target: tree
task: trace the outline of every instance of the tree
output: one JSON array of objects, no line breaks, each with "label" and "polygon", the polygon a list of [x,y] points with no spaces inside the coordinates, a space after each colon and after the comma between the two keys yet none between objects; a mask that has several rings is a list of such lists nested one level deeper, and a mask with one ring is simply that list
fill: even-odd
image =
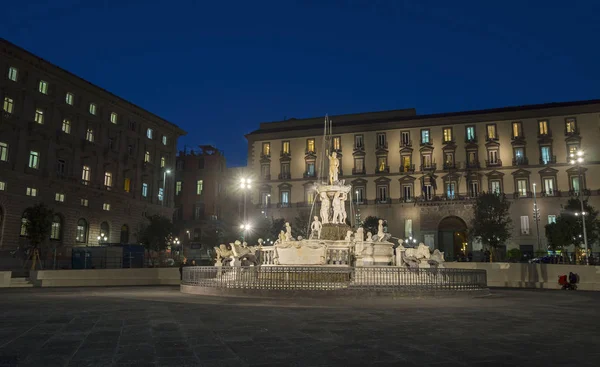
[{"label": "tree", "polygon": [[[581,220],[581,203],[578,198],[570,198],[567,203],[563,208],[555,223],[551,223],[545,226],[545,231],[548,242],[552,249],[559,249],[572,244],[578,247],[584,247],[584,241],[583,230]],[[587,200],[584,200],[584,206],[586,230],[588,244],[594,243],[600,236],[600,224],[598,220],[598,211],[589,204]]]},{"label": "tree", "polygon": [[290,223],[292,227],[292,236],[296,238],[301,235],[304,239],[308,239],[310,232],[309,227],[312,222],[312,218],[309,218],[310,214],[309,210],[303,210],[298,212],[298,216],[295,217],[293,223]]},{"label": "tree", "polygon": [[154,215],[147,218],[149,222],[146,226],[141,229],[138,238],[150,255],[151,251],[158,252],[165,250],[170,242],[173,231],[173,225],[170,219],[166,217],[158,215]]},{"label": "tree", "polygon": [[282,218],[278,218],[276,219],[272,217],[264,218],[264,217],[257,221],[248,237],[248,242],[251,244],[257,244],[259,238],[263,239],[265,245],[269,245],[268,240],[275,242],[281,230],[285,230],[285,220]]},{"label": "tree", "polygon": [[39,262],[39,250],[49,237],[51,232],[52,222],[54,214],[53,210],[49,208],[43,203],[40,203],[26,209],[24,214],[25,222],[24,224],[27,236],[29,238],[30,258],[32,261],[32,265],[31,270],[35,270],[36,262]]},{"label": "tree", "polygon": [[365,237],[367,232],[371,232],[372,235],[376,235],[378,233],[378,229],[379,223],[380,218],[373,216],[369,216],[365,218],[366,219],[362,222],[362,226],[364,231]]},{"label": "tree", "polygon": [[473,219],[470,234],[472,238],[479,239],[481,243],[486,245],[492,249],[492,255],[489,261],[493,261],[493,253],[497,251],[498,247],[507,241],[511,235],[511,220],[509,214],[510,203],[504,195],[500,195],[493,193],[483,193],[477,199],[474,208]]}]

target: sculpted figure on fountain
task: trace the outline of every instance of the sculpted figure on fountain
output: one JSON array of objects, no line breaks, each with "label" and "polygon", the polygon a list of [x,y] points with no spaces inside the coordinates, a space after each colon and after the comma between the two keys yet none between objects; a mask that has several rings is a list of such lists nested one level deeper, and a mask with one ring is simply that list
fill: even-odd
[{"label": "sculpted figure on fountain", "polygon": [[322,225],[319,220],[318,216],[314,216],[314,220],[311,225],[311,232],[309,238],[310,239],[316,238],[315,237],[320,240],[321,234]]},{"label": "sculpted figure on fountain", "polygon": [[336,224],[341,223],[340,220],[342,217],[341,196],[342,193],[338,192],[335,192],[333,198],[333,214],[332,223]]},{"label": "sculpted figure on fountain", "polygon": [[286,230],[285,235],[285,240],[288,241],[292,241],[292,235],[291,226],[288,221],[287,223],[286,221],[285,226]]},{"label": "sculpted figure on fountain", "polygon": [[339,165],[339,161],[337,158],[337,153],[333,152],[329,158],[329,185],[334,185],[337,181],[338,183]]},{"label": "sculpted figure on fountain", "polygon": [[320,193],[321,203],[321,208],[320,212],[321,218],[323,224],[328,224],[329,222],[329,218],[330,202],[326,192],[322,192]]}]

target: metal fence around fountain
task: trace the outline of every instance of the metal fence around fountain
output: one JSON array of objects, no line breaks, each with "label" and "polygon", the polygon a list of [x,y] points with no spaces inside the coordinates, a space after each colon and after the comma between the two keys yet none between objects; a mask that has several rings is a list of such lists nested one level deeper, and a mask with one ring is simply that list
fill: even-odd
[{"label": "metal fence around fountain", "polygon": [[261,266],[259,267],[186,267],[183,271],[182,285],[221,289],[317,291],[355,290],[360,291],[449,291],[480,290],[487,289],[487,280],[485,270],[440,268],[436,269],[413,269],[397,267],[356,267],[272,266]]}]

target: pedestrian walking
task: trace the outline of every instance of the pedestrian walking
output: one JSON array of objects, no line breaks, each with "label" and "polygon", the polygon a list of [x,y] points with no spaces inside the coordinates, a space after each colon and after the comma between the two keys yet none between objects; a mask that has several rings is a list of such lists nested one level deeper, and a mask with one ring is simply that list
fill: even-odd
[{"label": "pedestrian walking", "polygon": [[183,270],[184,267],[188,266],[187,263],[187,259],[185,258],[184,257],[179,267],[180,276],[180,280],[182,280],[182,276]]}]

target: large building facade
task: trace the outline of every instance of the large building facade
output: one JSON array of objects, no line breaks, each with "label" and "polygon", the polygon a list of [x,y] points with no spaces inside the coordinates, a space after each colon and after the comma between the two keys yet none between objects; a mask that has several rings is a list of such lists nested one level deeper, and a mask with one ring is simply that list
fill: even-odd
[{"label": "large building facade", "polygon": [[[600,206],[599,190],[600,186],[600,100],[579,102],[536,105],[457,113],[418,115],[414,109],[348,115],[332,116],[333,133],[329,142],[323,143],[324,118],[296,119],[261,124],[259,129],[247,135],[249,144],[248,165],[258,183],[252,199],[259,211],[268,210],[270,215],[291,220],[301,211],[307,212],[315,200],[313,185],[322,175],[327,163],[322,161],[324,147],[330,146],[340,159],[340,178],[353,185],[353,197],[347,209],[355,214],[353,222],[370,215],[386,218],[389,232],[403,239],[411,238],[442,250],[451,259],[459,253],[478,250],[481,245],[467,241],[466,232],[472,220],[474,198],[482,192],[502,192],[511,200],[512,236],[506,248],[519,248],[526,253],[545,248],[544,226],[556,218],[569,197],[581,192],[596,207]],[[586,158],[580,170],[571,164],[569,154],[584,151]],[[534,190],[540,218],[537,224],[533,214]],[[541,240],[537,241],[538,226]]]},{"label": "large building facade", "polygon": [[173,190],[168,190],[172,179],[165,171],[174,168],[177,138],[186,133],[173,124],[74,75],[0,38],[0,97],[3,102],[0,120],[0,249],[14,248],[27,240],[23,219],[24,209],[43,201],[56,212],[52,225],[51,240],[61,245],[96,245],[100,243],[135,243],[137,229],[147,222],[146,215],[159,214],[171,217],[173,210]]}]

